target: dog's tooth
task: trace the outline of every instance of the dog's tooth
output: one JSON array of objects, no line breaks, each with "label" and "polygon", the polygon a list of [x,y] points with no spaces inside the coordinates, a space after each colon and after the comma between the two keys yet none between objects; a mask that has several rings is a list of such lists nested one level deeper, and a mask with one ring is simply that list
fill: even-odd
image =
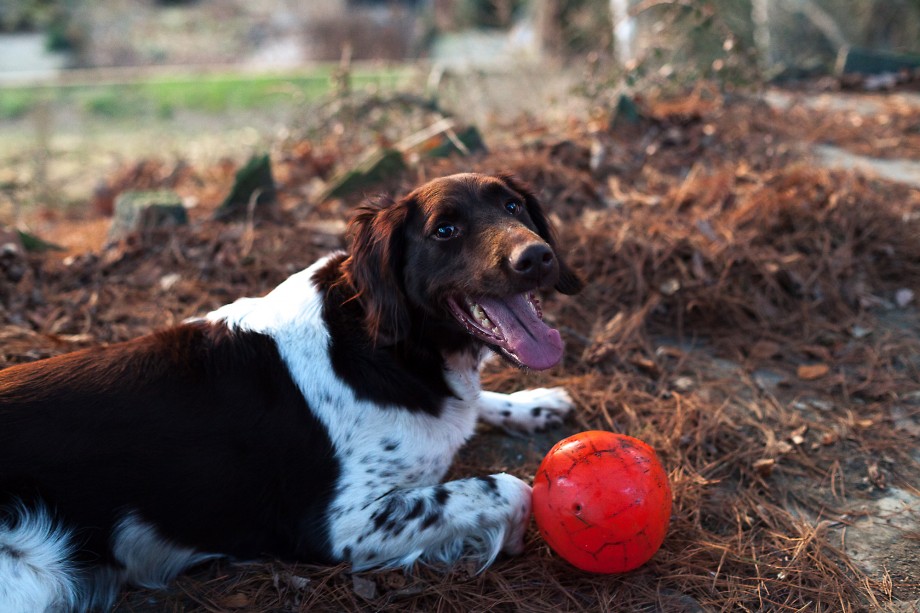
[{"label": "dog's tooth", "polygon": [[470,312],[477,324],[478,324],[485,330],[497,330],[497,326],[490,320],[485,312],[479,304],[475,303],[468,299],[467,299]]},{"label": "dog's tooth", "polygon": [[535,313],[542,319],[543,314],[539,298],[537,296],[534,292],[530,292],[528,296],[530,304]]}]

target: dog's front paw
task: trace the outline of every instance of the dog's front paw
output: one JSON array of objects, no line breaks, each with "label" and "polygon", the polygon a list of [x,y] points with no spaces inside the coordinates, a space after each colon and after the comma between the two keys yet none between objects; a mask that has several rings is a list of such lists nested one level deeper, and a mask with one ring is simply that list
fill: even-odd
[{"label": "dog's front paw", "polygon": [[572,412],[574,404],[568,392],[562,386],[552,388],[539,388],[519,391],[509,395],[509,399],[513,404],[513,408],[503,422],[503,426],[508,430],[530,434],[536,431],[561,424],[564,418]]}]

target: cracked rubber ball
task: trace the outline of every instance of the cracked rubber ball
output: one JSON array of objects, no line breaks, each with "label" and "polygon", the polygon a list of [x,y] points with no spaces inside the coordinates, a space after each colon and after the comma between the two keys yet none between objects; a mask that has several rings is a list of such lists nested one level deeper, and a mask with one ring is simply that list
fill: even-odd
[{"label": "cracked rubber ball", "polygon": [[533,486],[533,512],[542,537],[556,553],[578,568],[594,573],[618,573],[635,569],[649,560],[663,543],[671,514],[672,498],[667,475],[652,448],[637,438],[605,431],[586,431],[564,439],[550,450],[537,471]]}]

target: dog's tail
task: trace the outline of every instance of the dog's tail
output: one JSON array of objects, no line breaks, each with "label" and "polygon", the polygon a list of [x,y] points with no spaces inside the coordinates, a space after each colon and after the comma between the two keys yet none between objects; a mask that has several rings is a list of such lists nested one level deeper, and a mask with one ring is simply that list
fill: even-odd
[{"label": "dog's tail", "polygon": [[77,608],[79,597],[77,573],[71,560],[72,548],[70,534],[58,524],[45,508],[30,510],[21,505],[0,513],[0,612],[25,613],[70,611]]}]

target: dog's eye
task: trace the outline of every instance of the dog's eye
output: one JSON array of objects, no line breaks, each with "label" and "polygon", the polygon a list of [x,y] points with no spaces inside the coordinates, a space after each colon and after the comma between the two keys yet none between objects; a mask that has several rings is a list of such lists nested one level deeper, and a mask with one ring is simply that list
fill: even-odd
[{"label": "dog's eye", "polygon": [[513,200],[511,200],[505,203],[505,208],[509,213],[513,215],[517,215],[521,212],[522,208],[523,208],[521,204]]},{"label": "dog's eye", "polygon": [[459,235],[459,228],[453,224],[448,223],[444,223],[437,226],[434,233],[435,239],[444,240],[455,238]]}]

